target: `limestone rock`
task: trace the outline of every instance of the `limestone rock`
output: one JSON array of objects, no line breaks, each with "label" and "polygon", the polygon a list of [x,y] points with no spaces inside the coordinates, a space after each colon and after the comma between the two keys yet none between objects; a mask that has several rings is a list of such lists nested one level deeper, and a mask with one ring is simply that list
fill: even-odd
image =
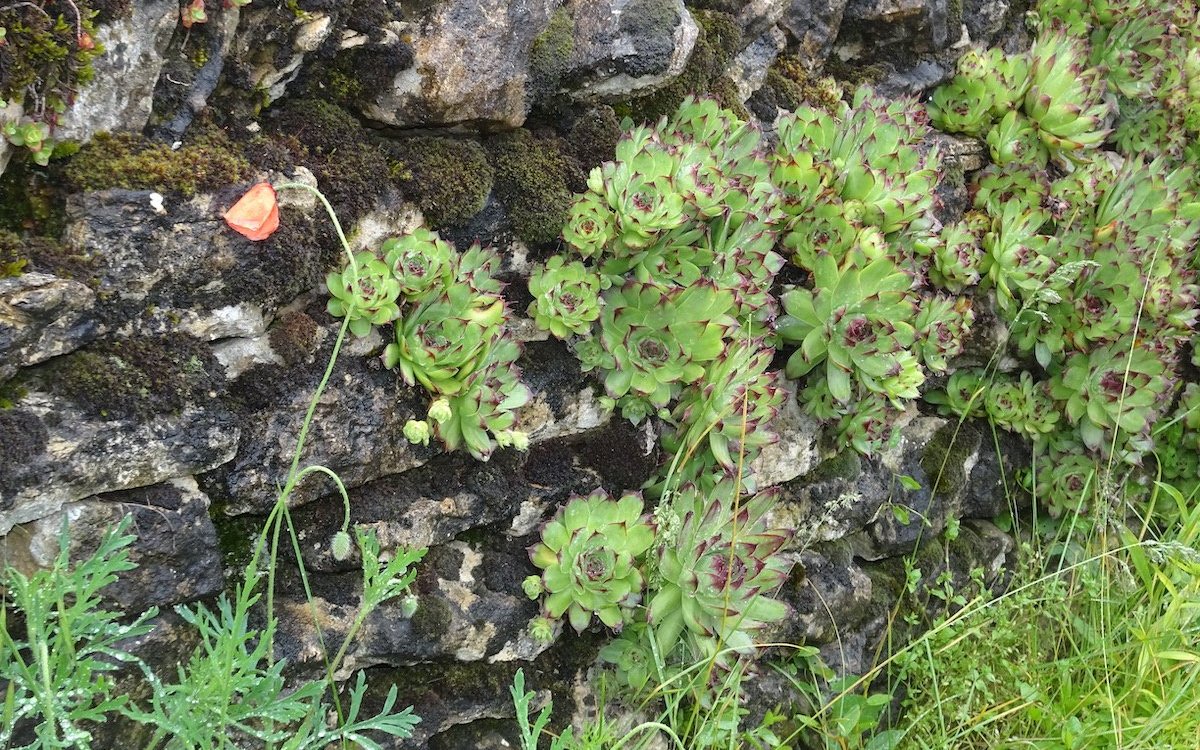
[{"label": "limestone rock", "polygon": [[428,125],[489,124],[514,127],[521,126],[527,113],[526,86],[530,51],[536,36],[546,27],[558,2],[549,0],[512,3],[507,0],[449,0],[433,7],[422,21],[405,30],[412,36],[413,66],[397,73],[391,87],[378,93],[364,108],[365,116],[386,124],[401,126]]},{"label": "limestone rock", "polygon": [[137,0],[131,4],[130,16],[102,26],[97,30],[96,41],[104,46],[106,52],[94,61],[95,77],[91,83],[81,88],[73,105],[65,111],[55,133],[57,139],[87,142],[98,132],[139,131],[146,123],[151,113],[154,90],[165,61],[166,48],[179,21],[179,3],[174,0]]},{"label": "limestone rock", "polygon": [[808,67],[813,70],[819,69],[831,51],[840,31],[847,0],[792,0],[780,19],[780,24],[798,44],[798,54]]},{"label": "limestone rock", "polygon": [[0,279],[0,383],[14,375],[19,367],[25,367],[74,350],[91,337],[98,324],[92,313],[95,302],[95,293],[82,283],[39,273],[27,273],[20,276]]},{"label": "limestone rock", "polygon": [[134,516],[129,531],[137,536],[129,548],[129,558],[137,567],[103,590],[104,597],[125,612],[141,612],[155,606],[162,607],[192,601],[218,593],[224,585],[215,530],[208,514],[208,498],[197,489],[194,479],[187,477],[161,484],[99,495],[68,505],[60,512],[14,528],[1,542],[6,560],[20,568],[25,560],[32,566],[49,566],[59,551],[59,538],[64,522],[68,523],[72,559],[80,559],[92,554],[105,532],[127,514]]},{"label": "limestone rock", "polygon": [[[333,19],[328,14],[318,13],[297,16],[289,10],[248,6],[247,32],[239,34],[234,43],[234,53],[249,69],[247,73],[248,83],[262,93],[268,104],[284,96],[289,85],[297,78],[308,55],[318,50],[333,31]],[[289,34],[291,38],[271,45],[261,45],[262,39]],[[269,54],[272,47],[289,50],[291,55]],[[283,20],[290,19],[290,25]]]},{"label": "limestone rock", "polygon": [[619,100],[650,92],[679,75],[688,61],[700,30],[681,0],[572,0],[566,4],[574,23],[572,51],[563,75],[574,97],[583,100]]},{"label": "limestone rock", "polygon": [[141,487],[209,470],[231,459],[239,436],[227,412],[218,408],[188,408],[176,415],[162,415],[142,420],[93,418],[65,400],[34,391],[21,400],[22,411],[34,414],[46,431],[45,447],[19,468],[0,463],[0,536],[15,525],[43,518],[71,503],[99,494]]},{"label": "limestone rock", "polygon": [[785,33],[778,27],[772,26],[740,52],[734,60],[728,74],[736,86],[739,99],[744,102],[763,85],[770,67],[777,57],[786,47],[787,41]]}]

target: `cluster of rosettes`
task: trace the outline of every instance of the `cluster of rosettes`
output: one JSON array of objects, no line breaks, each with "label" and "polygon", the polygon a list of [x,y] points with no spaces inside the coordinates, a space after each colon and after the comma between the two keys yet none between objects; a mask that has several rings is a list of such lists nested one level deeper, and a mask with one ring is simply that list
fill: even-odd
[{"label": "cluster of rosettes", "polygon": [[420,227],[407,234],[384,241],[378,254],[367,250],[355,255],[353,264],[326,279],[331,295],[327,308],[333,316],[349,316],[348,327],[357,336],[366,336],[374,326],[394,323],[394,336],[383,352],[385,366],[397,369],[408,385],[421,384],[434,398],[427,419],[410,421],[404,431],[410,441],[424,443],[435,433],[450,451],[462,445],[476,457],[486,460],[497,445],[524,448],[528,439],[516,429],[516,411],[528,402],[531,391],[521,383],[516,361],[521,351],[506,329],[508,311],[500,295],[501,285],[493,276],[500,263],[495,252],[476,246],[461,254],[435,233]]},{"label": "cluster of rosettes", "polygon": [[816,417],[835,422],[838,442],[865,453],[876,453],[893,441],[892,424],[926,379],[926,370],[941,372],[960,351],[974,317],[969,299],[941,295],[930,282],[958,294],[979,281],[982,253],[970,228],[957,227],[944,238],[937,236],[941,226],[933,214],[940,167],[939,151],[926,141],[931,132],[921,107],[913,100],[884,101],[865,88],[836,116],[806,106],[780,118],[773,173],[787,217],[781,242],[791,251],[793,262],[809,273],[810,284],[783,294],[784,315],[776,326],[780,342],[799,346],[787,363],[787,376],[805,379],[799,399]]},{"label": "cluster of rosettes", "polygon": [[1200,144],[1196,141],[1200,130],[1200,7],[1192,0],[1161,0],[1152,4],[1137,0],[1041,0],[1033,20],[1042,29],[1059,27],[1090,45],[1089,63],[1103,70],[1110,97],[1115,101],[1118,114],[1110,141],[1125,155],[1153,153],[1178,162],[1200,163]]},{"label": "cluster of rosettes", "polygon": [[[751,463],[760,448],[774,438],[764,429],[779,407],[772,378],[764,373],[773,353],[768,335],[777,308],[770,287],[784,260],[772,251],[776,238],[774,226],[782,215],[759,131],[711,101],[688,100],[671,116],[650,127],[633,128],[617,145],[615,160],[594,169],[588,180],[589,190],[577,199],[563,233],[569,254],[552,258],[532,273],[530,314],[541,328],[570,341],[585,371],[595,371],[603,379],[606,400],[634,422],[656,415],[677,437],[708,428],[716,407],[731,409],[692,455],[685,475],[699,482],[712,483]],[[733,401],[745,371],[747,342],[752,342],[748,357],[766,380],[752,387],[757,398]],[[754,439],[743,440],[735,434],[745,426]]]},{"label": "cluster of rosettes", "polygon": [[1144,465],[1151,454],[1184,464],[1194,447],[1160,427],[1180,386],[1179,361],[1193,337],[1197,320],[1196,245],[1200,232],[1197,172],[1200,151],[1188,148],[1188,109],[1200,110],[1200,88],[1189,92],[1191,58],[1200,54],[1196,5],[1169,1],[1151,5],[1121,1],[1043,0],[1032,17],[1038,34],[1029,53],[971,52],[960,60],[957,77],[933,94],[928,108],[936,125],[987,139],[993,162],[973,182],[974,208],[963,221],[943,230],[932,277],[957,285],[978,275],[982,290],[993,294],[1010,353],[1031,367],[1018,378],[974,372],[955,373],[942,392],[927,395],[945,410],[965,416],[986,416],[996,425],[1034,438],[1038,466],[1027,483],[1053,512],[1089,505],[1077,496],[1082,487],[1099,488],[1095,466],[1111,467],[1114,461]]}]

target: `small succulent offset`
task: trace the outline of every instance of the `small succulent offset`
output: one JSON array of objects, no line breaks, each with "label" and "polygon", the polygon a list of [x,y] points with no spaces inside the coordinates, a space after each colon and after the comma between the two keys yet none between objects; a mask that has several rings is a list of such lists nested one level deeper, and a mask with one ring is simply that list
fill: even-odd
[{"label": "small succulent offset", "polygon": [[768,494],[740,498],[738,484],[726,481],[707,494],[690,487],[683,487],[671,502],[681,518],[676,540],[661,549],[659,562],[660,588],[648,606],[647,617],[663,655],[669,655],[682,644],[686,658],[716,658],[723,664],[729,661],[728,655],[718,656],[724,647],[740,651],[753,646],[755,633],[786,616],[788,607],[771,596],[786,580],[791,564],[777,553],[792,536],[788,531],[768,528],[766,517],[774,498]]},{"label": "small succulent offset", "polygon": [[340,272],[329,274],[326,283],[331,295],[327,305],[328,312],[335,317],[349,317],[349,330],[357,336],[363,337],[369,334],[373,326],[387,324],[401,317],[398,302],[401,290],[389,266],[368,250],[354,255],[354,263]]},{"label": "small succulent offset", "polygon": [[590,270],[579,261],[566,262],[563,256],[554,256],[533,272],[529,280],[529,290],[534,299],[529,308],[529,312],[539,327],[548,330],[559,339],[566,339],[573,335],[585,336],[589,334],[592,324],[600,317],[600,294],[604,285],[600,275]]},{"label": "small succulent offset", "polygon": [[531,561],[542,570],[542,587],[545,593],[544,607],[548,617],[559,618],[565,613],[574,630],[581,632],[588,627],[594,615],[610,628],[620,631],[625,623],[625,612],[639,602],[643,586],[643,579],[637,561],[654,543],[654,530],[647,515],[643,515],[643,501],[637,494],[627,494],[614,501],[604,490],[597,490],[586,497],[573,496],[543,528],[541,541],[530,548]]}]

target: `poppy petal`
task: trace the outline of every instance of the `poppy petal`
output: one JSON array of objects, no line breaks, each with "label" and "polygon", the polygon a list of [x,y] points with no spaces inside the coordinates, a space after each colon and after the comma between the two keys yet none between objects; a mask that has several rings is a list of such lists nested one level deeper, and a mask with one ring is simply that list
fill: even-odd
[{"label": "poppy petal", "polygon": [[275,190],[269,183],[264,182],[255,185],[248,191],[223,215],[230,228],[251,240],[262,240],[267,238],[279,228],[279,213]]}]

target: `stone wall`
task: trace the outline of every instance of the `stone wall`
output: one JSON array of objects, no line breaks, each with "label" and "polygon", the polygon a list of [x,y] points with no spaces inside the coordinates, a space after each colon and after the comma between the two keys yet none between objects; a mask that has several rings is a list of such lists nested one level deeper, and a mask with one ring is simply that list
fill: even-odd
[{"label": "stone wall", "polygon": [[[129,612],[212,598],[228,586],[286,475],[304,411],[324,369],[339,325],[325,311],[324,277],[340,251],[315,201],[291,198],[276,236],[254,244],[227,231],[219,215],[254,179],[298,174],[325,189],[360,247],[426,219],[461,246],[476,239],[503,249],[508,298],[517,313],[527,305],[523,277],[531,260],[553,248],[566,202],[592,166],[610,156],[620,116],[666,112],[689,90],[706,91],[768,125],[820,75],[873,82],[883,92],[919,92],[947,78],[959,51],[972,41],[1019,43],[1020,3],[1003,0],[467,0],[253,3],[239,11],[210,3],[210,22],[183,32],[173,2],[134,0],[128,16],[105,26],[97,79],[64,120],[59,135],[88,145],[45,173],[14,161],[5,188],[40,200],[10,203],[4,221],[25,231],[0,236],[28,261],[25,274],[0,279],[0,531],[6,561],[21,568],[45,564],[53,555],[64,516],[81,554],[122,514],[134,515],[136,572],[108,590],[112,601]],[[520,590],[533,569],[526,552],[544,519],[573,493],[638,489],[662,462],[652,431],[606,414],[597,401],[600,389],[565,348],[523,321],[521,370],[536,396],[520,418],[532,441],[528,451],[500,450],[487,462],[408,443],[401,428],[425,409],[425,397],[382,366],[378,333],[346,346],[321,401],[303,460],[336,470],[350,490],[353,525],[376,530],[385,547],[429,547],[416,582],[417,610],[410,618],[388,604],[372,615],[349,653],[344,672],[367,668],[376,703],[394,683],[423,720],[411,747],[486,747],[512,711],[506,687],[522,665],[535,689],[554,691],[561,717],[569,715],[606,636],[598,630],[540,645],[527,632],[537,607]],[[797,563],[782,596],[795,610],[775,638],[827,647],[826,660],[852,672],[867,667],[904,585],[902,557],[916,554],[930,582],[944,569],[964,585],[972,567],[1000,576],[1012,542],[989,522],[1007,503],[992,435],[913,412],[898,449],[872,460],[822,451],[819,430],[789,398],[781,436],[759,469],[783,494],[775,515],[798,532],[790,553]],[[311,477],[292,496],[302,552],[327,638],[345,631],[361,582],[354,563],[334,560],[328,545],[341,523],[342,503],[326,480]],[[298,674],[322,669],[296,565],[283,559],[280,642]],[[167,613],[144,650],[161,658],[182,648],[178,621]],[[981,166],[976,145],[950,151],[966,169]],[[952,544],[937,537],[949,519],[966,519]],[[152,165],[154,158],[185,165],[182,176]],[[788,700],[766,679],[762,701]],[[1022,447],[1005,445],[1005,460],[1019,463]],[[97,131],[137,133],[116,142]],[[912,508],[905,524],[892,508]]]}]

